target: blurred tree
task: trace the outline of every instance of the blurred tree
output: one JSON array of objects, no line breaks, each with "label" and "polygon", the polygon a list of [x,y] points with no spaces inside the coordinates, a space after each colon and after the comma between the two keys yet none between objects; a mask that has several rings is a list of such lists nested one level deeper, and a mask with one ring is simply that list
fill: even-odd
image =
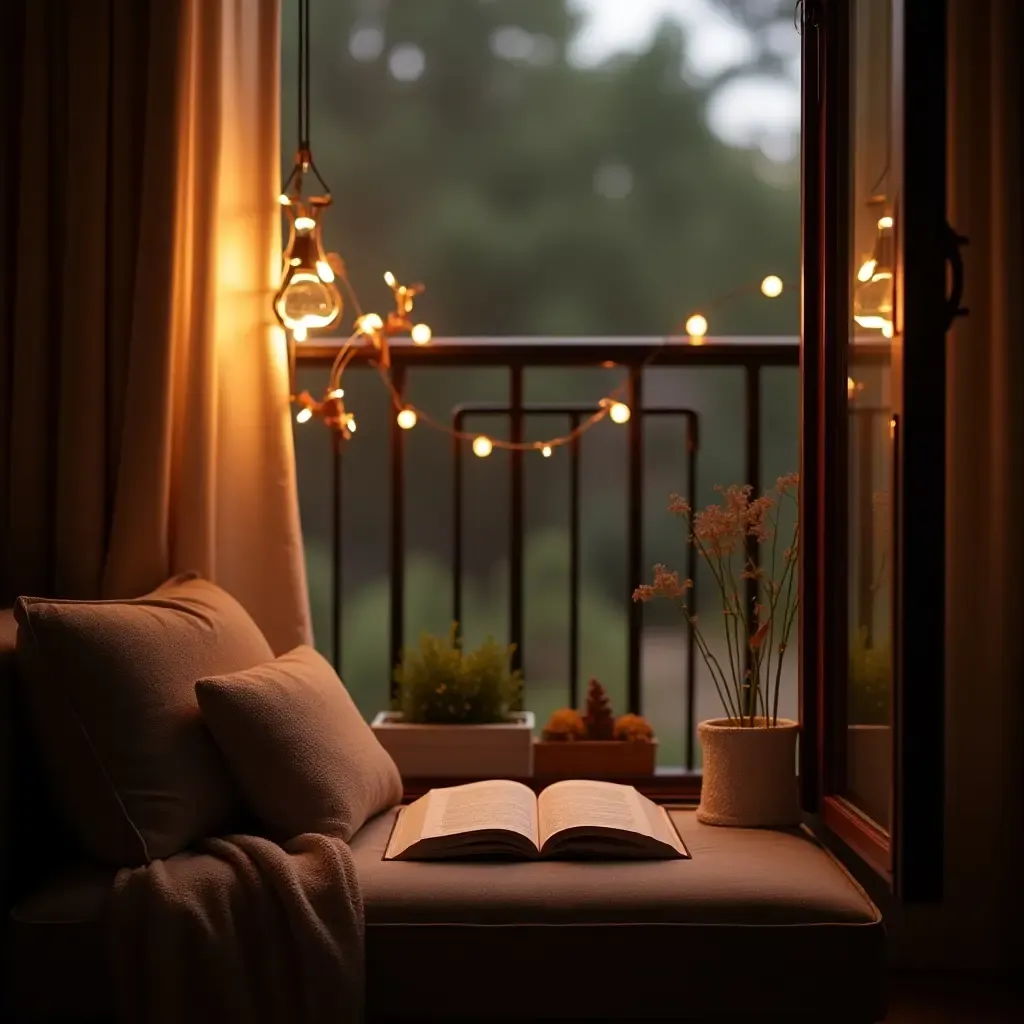
[{"label": "blurred tree", "polygon": [[[416,309],[439,335],[665,335],[710,298],[773,272],[792,285],[773,303],[755,295],[714,311],[713,334],[795,334],[798,328],[799,194],[794,175],[765,180],[763,153],[729,147],[710,130],[705,112],[717,88],[740,74],[787,74],[780,34],[793,16],[790,0],[714,0],[753,40],[754,59],[706,81],[683,76],[690,40],[677,23],[665,21],[645,48],[586,67],[570,59],[582,16],[569,0],[326,0],[312,4],[312,140],[318,164],[336,200],[325,222],[325,242],[342,255],[364,308],[384,311],[389,295],[380,278],[385,270],[429,286]],[[354,601],[346,618],[360,691],[387,649],[382,550],[386,551],[386,435],[391,411],[378,383],[368,374],[350,389],[361,430],[346,452],[345,523],[347,593]],[[582,497],[592,524],[584,541],[584,575],[590,586],[583,626],[604,637],[612,617],[624,627],[621,516],[614,503],[625,487],[624,462],[611,441],[605,455],[585,462]],[[436,611],[439,570],[449,557],[446,493],[451,457],[446,438],[416,439],[407,464],[408,492],[435,501],[418,510],[409,566],[407,622],[412,637]],[[648,398],[692,405],[705,417],[698,499],[741,472],[742,386],[736,371],[696,371],[660,388],[654,374]],[[329,459],[322,433],[311,427],[297,432],[300,483],[315,619],[325,645],[327,583],[331,509]],[[504,467],[497,455],[474,469],[480,484],[467,498],[467,586],[486,624],[505,624],[487,590],[503,556],[507,509],[492,501],[484,516],[474,516],[473,494],[497,494]],[[456,402],[503,396],[490,371],[430,372],[429,390],[416,389],[416,401],[443,418]],[[595,399],[609,387],[608,372],[546,371],[528,384],[529,399]],[[295,1],[284,0],[282,162],[289,166],[295,146]],[[649,475],[663,492],[680,487],[678,443],[654,440],[646,454]],[[765,465],[789,458],[793,445],[792,420],[766,401]],[[561,491],[537,488],[530,521],[564,523]],[[651,551],[667,543],[676,525],[666,516],[648,516]],[[565,593],[542,599],[529,589],[530,616],[552,615]],[[619,686],[622,669],[605,665],[598,673]],[[302,386],[321,387],[317,373],[304,371]]]}]

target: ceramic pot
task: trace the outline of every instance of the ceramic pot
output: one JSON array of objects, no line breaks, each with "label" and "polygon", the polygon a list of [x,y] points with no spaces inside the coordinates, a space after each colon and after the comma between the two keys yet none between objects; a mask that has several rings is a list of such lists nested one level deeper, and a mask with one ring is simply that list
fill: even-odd
[{"label": "ceramic pot", "polygon": [[697,821],[711,825],[742,827],[790,827],[800,823],[801,817],[796,772],[796,744],[799,728],[798,723],[781,717],[773,728],[765,728],[764,718],[755,718],[753,727],[738,727],[731,719],[718,719],[701,722],[697,727],[703,755],[703,775],[701,799],[696,813]]}]

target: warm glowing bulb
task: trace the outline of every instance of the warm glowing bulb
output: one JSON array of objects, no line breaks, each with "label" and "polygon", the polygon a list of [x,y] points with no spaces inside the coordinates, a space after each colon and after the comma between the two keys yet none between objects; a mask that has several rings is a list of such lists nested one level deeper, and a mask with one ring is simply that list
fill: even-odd
[{"label": "warm glowing bulb", "polygon": [[355,420],[353,416],[349,416],[347,423],[347,428],[351,433],[355,433],[357,429],[357,425]]},{"label": "warm glowing bulb", "polygon": [[610,406],[609,415],[613,422],[620,424],[626,423],[630,418],[631,414],[631,410],[626,404],[619,402],[615,402]]},{"label": "warm glowing bulb", "polygon": [[892,216],[884,216],[878,220],[878,229],[892,229],[894,222]]},{"label": "warm glowing bulb", "polygon": [[342,388],[337,388],[329,391],[328,397],[332,399],[342,399],[345,393]]},{"label": "warm glowing bulb", "polygon": [[551,457],[552,453],[552,447],[549,445],[544,445],[541,449],[541,453],[543,457],[547,458]]},{"label": "warm glowing bulb", "polygon": [[490,455],[493,450],[493,445],[490,439],[484,435],[480,435],[474,439],[472,446],[473,451],[479,458],[484,458]]},{"label": "warm glowing bulb", "polygon": [[293,330],[293,337],[296,342],[302,342],[307,340],[308,334],[307,327],[303,324],[296,324]]},{"label": "warm glowing bulb", "polygon": [[288,195],[281,193],[278,199],[280,205],[284,206],[288,206],[292,203]]},{"label": "warm glowing bulb", "polygon": [[384,280],[388,287],[394,287],[396,282],[394,275],[390,271],[386,271],[384,275]]},{"label": "warm glowing bulb", "polygon": [[892,338],[894,334],[894,329],[892,321],[886,320],[883,324],[881,331],[883,336],[888,339]]},{"label": "warm glowing bulb", "polygon": [[294,222],[295,230],[298,232],[307,232],[313,230],[316,225],[315,219],[307,216],[301,216],[296,218]]},{"label": "warm glowing bulb", "polygon": [[432,335],[431,327],[424,323],[418,323],[412,327],[411,336],[413,343],[419,345],[426,345],[431,341]]},{"label": "warm glowing bulb", "polygon": [[699,314],[695,314],[688,319],[685,326],[686,332],[691,338],[701,338],[706,335],[708,328],[708,323],[705,317]]},{"label": "warm glowing bulb", "polygon": [[296,421],[299,423],[303,423],[307,422],[312,418],[313,414],[312,410],[308,407],[300,410],[296,416]]},{"label": "warm glowing bulb", "polygon": [[761,284],[761,290],[764,295],[769,298],[775,298],[782,294],[783,288],[783,283],[780,277],[776,275],[770,275],[765,277]]},{"label": "warm glowing bulb", "polygon": [[857,386],[856,382],[853,378],[848,376],[847,381],[847,394],[848,400],[853,398],[855,395],[857,390]]},{"label": "warm glowing bulb", "polygon": [[400,428],[407,430],[415,426],[417,422],[417,414],[412,408],[404,408],[397,414],[397,423]]},{"label": "warm glowing bulb", "polygon": [[383,328],[383,322],[380,316],[375,313],[369,313],[361,316],[357,319],[356,324],[357,330],[365,334],[371,334]]},{"label": "warm glowing bulb", "polygon": [[316,265],[318,274],[321,280],[326,283],[332,283],[335,279],[335,274],[329,263],[324,260],[320,260]]},{"label": "warm glowing bulb", "polygon": [[877,264],[876,259],[870,258],[863,263],[859,269],[857,276],[859,281],[863,283],[870,281],[875,271]]}]

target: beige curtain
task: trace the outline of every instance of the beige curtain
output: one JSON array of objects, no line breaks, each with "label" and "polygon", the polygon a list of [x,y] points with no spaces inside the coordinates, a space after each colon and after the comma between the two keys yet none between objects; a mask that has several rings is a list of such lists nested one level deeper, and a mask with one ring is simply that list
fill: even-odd
[{"label": "beige curtain", "polygon": [[197,569],[235,594],[256,618],[277,652],[309,640],[309,620],[289,418],[284,339],[274,324],[269,302],[279,264],[278,0],[94,0],[88,4],[20,0],[4,14],[4,150],[0,237],[0,603],[27,592],[89,597],[141,594],[175,571]]}]

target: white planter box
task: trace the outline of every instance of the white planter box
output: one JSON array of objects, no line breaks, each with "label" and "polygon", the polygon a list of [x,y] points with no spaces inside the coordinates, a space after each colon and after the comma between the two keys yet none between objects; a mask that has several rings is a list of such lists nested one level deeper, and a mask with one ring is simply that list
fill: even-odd
[{"label": "white planter box", "polygon": [[533,776],[533,732],[535,721],[533,712],[515,713],[509,722],[490,724],[471,724],[461,725],[404,723],[397,712],[380,712],[370,724],[376,737],[393,758],[403,778],[461,777],[466,778],[523,778]]}]

